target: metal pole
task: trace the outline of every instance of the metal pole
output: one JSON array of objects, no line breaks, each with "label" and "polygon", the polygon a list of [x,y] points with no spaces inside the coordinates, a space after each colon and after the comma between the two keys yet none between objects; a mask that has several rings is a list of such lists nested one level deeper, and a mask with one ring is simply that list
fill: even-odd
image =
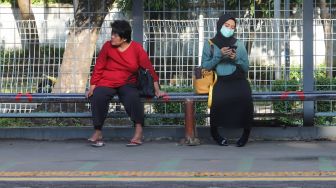
[{"label": "metal pole", "polygon": [[73,0],[74,16],[78,7],[78,3],[80,3],[78,1],[80,0]]},{"label": "metal pole", "polygon": [[275,60],[275,78],[277,79],[281,79],[281,61],[280,36],[280,15],[280,9],[281,5],[280,0],[275,0],[274,3],[274,32],[273,37],[275,38],[274,40]]},{"label": "metal pole", "polygon": [[194,111],[193,100],[189,99],[188,98],[185,102],[185,137],[188,141],[188,139],[193,139],[195,136],[195,130],[194,115]]},{"label": "metal pole", "polygon": [[186,99],[185,104],[185,143],[183,144],[190,145],[199,145],[200,143],[200,142],[197,137],[197,132],[195,124],[195,118],[194,105],[194,101],[191,99]]},{"label": "metal pole", "polygon": [[199,36],[198,51],[198,66],[202,65],[201,64],[202,54],[204,43],[204,20],[203,15],[199,15]]},{"label": "metal pole", "polygon": [[[314,61],[313,60],[313,36],[314,38],[313,31],[313,1],[303,1],[303,91],[306,92],[312,92],[314,88],[313,65]],[[305,101],[303,104],[303,110],[304,114],[303,125],[306,126],[313,126],[314,124],[314,101]]]},{"label": "metal pole", "polygon": [[143,25],[144,15],[143,0],[133,0],[132,2],[132,6],[133,28],[133,40],[139,42],[141,45],[143,42]]},{"label": "metal pole", "polygon": [[290,14],[290,0],[285,0],[285,14],[284,12],[285,18],[285,52],[285,79],[288,80],[289,80],[290,70],[290,44],[289,37],[290,39],[289,30],[289,21],[288,21]]}]

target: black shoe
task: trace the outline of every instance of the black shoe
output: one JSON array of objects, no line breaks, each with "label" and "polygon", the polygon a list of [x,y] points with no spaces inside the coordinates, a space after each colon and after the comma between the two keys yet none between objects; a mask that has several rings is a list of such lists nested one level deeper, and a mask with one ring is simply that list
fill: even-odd
[{"label": "black shoe", "polygon": [[244,147],[247,143],[249,138],[250,132],[252,130],[248,129],[244,129],[243,133],[240,139],[237,141],[236,146],[237,147]]},{"label": "black shoe", "polygon": [[248,138],[241,138],[237,141],[236,146],[237,147],[243,147],[247,144],[248,140]]},{"label": "black shoe", "polygon": [[223,146],[228,146],[228,142],[227,139],[224,138],[222,139],[218,141],[217,140],[218,145]]}]

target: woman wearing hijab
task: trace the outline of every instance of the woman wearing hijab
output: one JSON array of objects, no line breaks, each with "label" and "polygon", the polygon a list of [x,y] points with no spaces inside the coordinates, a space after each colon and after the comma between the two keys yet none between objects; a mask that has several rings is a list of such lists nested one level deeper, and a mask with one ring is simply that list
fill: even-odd
[{"label": "woman wearing hijab", "polygon": [[218,127],[233,128],[243,128],[243,133],[239,140],[235,143],[237,147],[243,147],[248,141],[249,136],[253,119],[253,105],[250,86],[246,77],[249,67],[248,55],[243,42],[233,37],[236,26],[236,19],[232,16],[228,14],[224,14],[219,19],[217,23],[217,32],[214,38],[205,43],[202,56],[202,67],[206,69],[216,71],[218,76],[216,84],[214,85],[212,97],[212,105],[210,109],[210,120],[211,134],[213,138],[219,145],[224,146],[228,145],[227,139],[221,136],[218,131]]}]

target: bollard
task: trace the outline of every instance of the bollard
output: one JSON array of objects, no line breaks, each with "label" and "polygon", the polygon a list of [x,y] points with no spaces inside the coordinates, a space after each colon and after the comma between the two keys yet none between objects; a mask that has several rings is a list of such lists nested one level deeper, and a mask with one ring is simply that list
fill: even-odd
[{"label": "bollard", "polygon": [[186,99],[185,104],[185,135],[184,144],[189,146],[200,145],[200,141],[197,137],[197,130],[195,124],[195,118],[194,105],[194,101],[191,99]]}]

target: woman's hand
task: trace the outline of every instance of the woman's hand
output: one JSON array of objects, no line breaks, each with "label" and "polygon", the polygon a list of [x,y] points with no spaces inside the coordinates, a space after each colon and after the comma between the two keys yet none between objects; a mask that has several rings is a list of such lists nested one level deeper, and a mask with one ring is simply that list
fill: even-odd
[{"label": "woman's hand", "polygon": [[222,55],[225,56],[229,56],[232,52],[232,50],[228,47],[222,47],[221,50]]},{"label": "woman's hand", "polygon": [[154,82],[155,93],[156,97],[161,97],[166,95],[166,93],[160,90],[160,88],[158,82]]},{"label": "woman's hand", "polygon": [[94,88],[95,90],[96,85],[91,85],[89,89],[86,93],[87,94],[85,94],[87,98],[91,97],[93,94]]},{"label": "woman's hand", "polygon": [[233,60],[237,59],[236,58],[236,53],[233,49],[232,52],[228,57]]},{"label": "woman's hand", "polygon": [[222,50],[221,51],[222,55],[227,57],[233,60],[237,59],[236,58],[236,52],[235,50],[228,47],[224,47],[220,49]]}]

